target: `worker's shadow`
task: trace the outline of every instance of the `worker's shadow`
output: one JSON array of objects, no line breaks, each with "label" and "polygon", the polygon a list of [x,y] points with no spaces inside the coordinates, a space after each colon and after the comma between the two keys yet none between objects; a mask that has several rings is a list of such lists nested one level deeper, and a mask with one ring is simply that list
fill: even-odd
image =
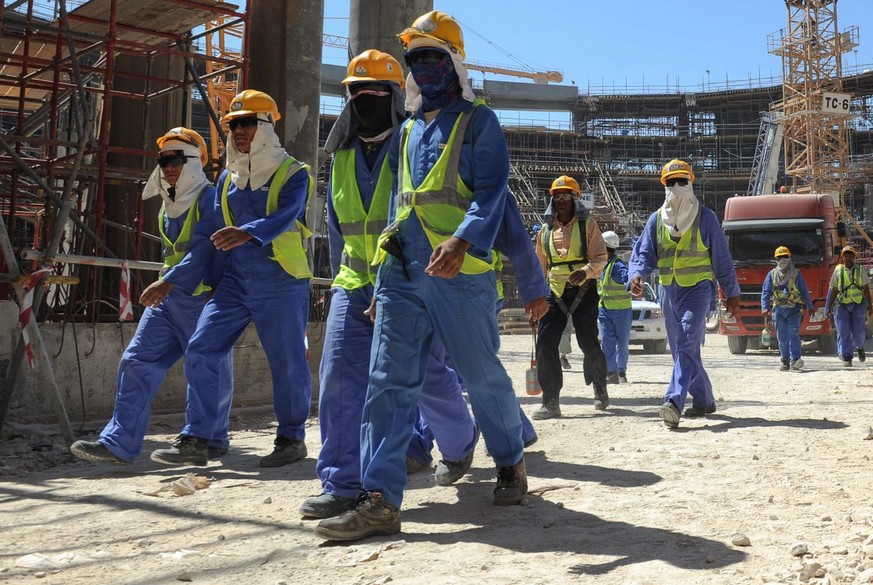
[{"label": "worker's shadow", "polygon": [[746,428],[781,427],[821,430],[830,430],[848,428],[847,424],[840,421],[835,421],[819,418],[766,419],[761,417],[733,417],[728,415],[716,413],[702,418],[687,419],[705,423],[681,426],[671,431],[676,432],[698,432],[705,431],[717,433]]}]

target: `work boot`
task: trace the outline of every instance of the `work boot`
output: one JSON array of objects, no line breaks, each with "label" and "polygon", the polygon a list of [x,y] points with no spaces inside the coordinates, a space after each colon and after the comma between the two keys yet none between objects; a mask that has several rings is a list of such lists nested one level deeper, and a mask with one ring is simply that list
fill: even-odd
[{"label": "work boot", "polygon": [[842,362],[843,367],[848,368],[852,367],[852,358],[851,356],[847,358],[841,358],[843,363]]},{"label": "work boot", "polygon": [[680,412],[676,406],[671,401],[667,401],[659,408],[659,414],[665,426],[671,429],[677,428],[681,417]]},{"label": "work boot", "polygon": [[571,365],[566,355],[561,355],[560,358],[560,362],[563,370],[569,370],[571,369]]},{"label": "work boot", "polygon": [[282,436],[277,436],[274,442],[274,449],[272,453],[261,458],[259,464],[260,467],[279,467],[293,463],[307,456],[307,449],[303,441],[292,439]]},{"label": "work boot", "polygon": [[124,460],[117,456],[112,452],[103,444],[98,441],[91,442],[80,440],[73,443],[70,448],[70,452],[77,458],[88,461],[103,462],[108,462],[121,465],[128,465],[131,463]]},{"label": "work boot", "polygon": [[406,454],[405,463],[406,461],[406,471],[407,475],[411,475],[430,467],[431,462],[416,458]]},{"label": "work boot", "polygon": [[714,401],[712,404],[705,406],[699,406],[694,402],[690,408],[686,409],[685,414],[686,417],[701,417],[707,414],[711,414],[716,412],[716,405]]},{"label": "work boot", "polygon": [[609,398],[606,386],[600,386],[595,383],[594,388],[595,399],[593,403],[595,410],[602,410],[606,409],[609,405]]},{"label": "work boot", "polygon": [[627,384],[628,380],[625,372],[618,372],[619,382],[623,384]]},{"label": "work boot", "polygon": [[217,460],[219,459],[228,452],[228,448],[209,445],[207,449],[207,456],[209,460]]},{"label": "work boot", "polygon": [[863,348],[857,348],[858,358],[860,362],[865,362],[866,360],[865,350]]},{"label": "work boot", "polygon": [[804,363],[803,359],[799,358],[798,359],[791,362],[791,368],[794,370],[798,371],[802,369],[804,365]]},{"label": "work boot", "polygon": [[498,468],[497,483],[494,492],[494,504],[498,506],[513,505],[521,504],[524,497],[527,493],[528,489],[524,457],[519,462],[512,466]]},{"label": "work boot", "polygon": [[401,524],[398,508],[384,500],[381,492],[364,492],[355,507],[345,512],[339,516],[323,520],[315,527],[315,534],[323,539],[338,541],[349,541],[356,540],[373,535],[391,535],[399,533],[401,529]]},{"label": "work boot", "polygon": [[196,437],[190,435],[180,434],[168,449],[159,449],[152,452],[150,456],[151,460],[160,463],[177,466],[184,465],[204,466],[208,464],[208,441],[202,438]]},{"label": "work boot", "polygon": [[541,407],[532,413],[531,418],[534,420],[544,420],[561,417],[561,412],[558,400],[551,400],[543,403]]},{"label": "work boot", "polygon": [[619,374],[616,372],[608,372],[605,380],[607,384],[619,384],[620,382]]},{"label": "work boot", "polygon": [[781,357],[781,362],[780,371],[789,371],[790,369],[790,362],[789,358],[785,357]]},{"label": "work boot", "polygon": [[465,475],[471,466],[475,450],[475,446],[478,441],[480,434],[478,427],[476,427],[473,445],[468,455],[456,462],[440,460],[436,468],[434,475],[437,484],[441,486],[448,486],[453,484]]},{"label": "work boot", "polygon": [[353,507],[357,500],[354,498],[348,498],[329,493],[323,493],[319,495],[307,498],[301,505],[299,510],[301,515],[305,518],[315,518],[320,519],[333,517],[339,515]]}]

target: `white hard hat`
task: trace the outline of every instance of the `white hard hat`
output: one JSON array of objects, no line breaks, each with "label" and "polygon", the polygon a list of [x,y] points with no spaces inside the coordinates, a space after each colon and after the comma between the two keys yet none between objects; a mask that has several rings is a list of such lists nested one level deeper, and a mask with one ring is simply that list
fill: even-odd
[{"label": "white hard hat", "polygon": [[602,236],[607,247],[613,249],[617,249],[620,244],[620,239],[618,235],[613,231],[607,231],[602,234]]}]

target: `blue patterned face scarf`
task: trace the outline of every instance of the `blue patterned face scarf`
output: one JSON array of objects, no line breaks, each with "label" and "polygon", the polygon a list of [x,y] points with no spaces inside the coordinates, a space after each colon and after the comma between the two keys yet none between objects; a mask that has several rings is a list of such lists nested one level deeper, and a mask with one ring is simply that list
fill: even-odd
[{"label": "blue patterned face scarf", "polygon": [[[424,111],[432,111],[441,108],[461,95],[460,82],[452,60],[446,52],[428,48],[422,48],[411,51],[406,58],[412,75],[421,92]],[[438,60],[431,59],[433,53],[442,53],[442,58]],[[420,55],[426,58],[419,58]]]}]

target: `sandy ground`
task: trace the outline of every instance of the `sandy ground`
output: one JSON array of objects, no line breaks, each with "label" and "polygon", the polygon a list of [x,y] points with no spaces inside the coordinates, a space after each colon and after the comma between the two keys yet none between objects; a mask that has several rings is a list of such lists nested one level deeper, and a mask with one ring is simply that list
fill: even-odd
[{"label": "sandy ground", "polygon": [[[269,413],[235,412],[231,451],[222,462],[198,469],[165,468],[151,462],[145,454],[173,437],[178,420],[156,420],[140,460],[130,467],[78,462],[60,451],[58,436],[40,436],[37,429],[18,426],[0,445],[0,582],[93,583],[333,583],[338,584],[565,583],[645,584],[832,583],[873,582],[873,508],[870,427],[873,360],[845,370],[835,358],[807,352],[805,372],[781,373],[775,352],[752,351],[742,357],[729,355],[724,337],[709,334],[703,353],[716,391],[718,412],[704,419],[683,420],[679,430],[667,430],[656,416],[672,359],[632,352],[627,385],[609,387],[612,405],[604,414],[592,410],[590,389],[582,387],[580,352],[573,353],[562,399],[563,419],[537,422],[540,439],[526,454],[531,494],[526,505],[498,508],[490,503],[496,473],[481,442],[470,474],[453,487],[437,487],[430,472],[412,475],[405,497],[402,534],[344,545],[326,544],[312,534],[315,522],[300,520],[299,502],[321,490],[314,472],[319,433],[314,418],[308,433],[309,459],[284,469],[259,469],[256,458],[269,450],[274,431]],[[527,412],[539,401],[524,395],[524,373],[529,357],[529,337],[504,335],[502,355]],[[191,470],[209,479],[208,486],[189,495],[175,495],[171,485]]]}]

